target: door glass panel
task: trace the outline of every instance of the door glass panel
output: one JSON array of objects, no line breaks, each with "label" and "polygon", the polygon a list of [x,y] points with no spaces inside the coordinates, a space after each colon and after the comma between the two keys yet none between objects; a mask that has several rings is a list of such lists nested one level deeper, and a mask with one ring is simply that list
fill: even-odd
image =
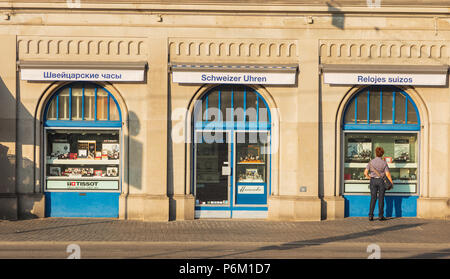
[{"label": "door glass panel", "polygon": [[268,134],[265,132],[241,132],[236,134],[236,181],[239,183],[262,183],[266,182],[267,157],[268,151],[267,149],[268,145]]},{"label": "door glass panel", "polygon": [[196,203],[200,205],[228,205],[228,199],[229,195],[228,190],[229,186],[228,179],[229,177],[227,173],[223,171],[223,167],[229,165],[227,133],[223,132],[214,132],[204,131],[196,133],[196,160],[195,165],[196,169],[195,176],[196,181],[195,185]]}]

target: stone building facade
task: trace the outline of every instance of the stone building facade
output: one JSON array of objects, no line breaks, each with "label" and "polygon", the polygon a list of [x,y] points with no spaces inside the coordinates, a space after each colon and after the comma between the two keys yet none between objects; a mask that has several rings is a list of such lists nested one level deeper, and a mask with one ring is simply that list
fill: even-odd
[{"label": "stone building facade", "polygon": [[83,0],[79,1],[0,1],[0,56],[0,146],[1,150],[0,217],[10,219],[53,216],[72,217],[108,217],[154,221],[183,220],[198,218],[260,218],[272,220],[319,220],[368,215],[369,184],[360,177],[376,146],[382,146],[396,183],[394,189],[387,193],[385,215],[402,217],[447,218],[450,214],[450,94],[448,76],[450,37],[449,4],[441,1],[381,1],[324,1],[313,6],[302,0],[250,2],[244,1],[198,3],[194,1],[108,1]]}]

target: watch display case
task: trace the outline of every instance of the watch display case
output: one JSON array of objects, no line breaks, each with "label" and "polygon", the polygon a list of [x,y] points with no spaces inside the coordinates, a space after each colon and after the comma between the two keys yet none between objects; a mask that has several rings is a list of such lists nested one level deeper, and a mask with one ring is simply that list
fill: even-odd
[{"label": "watch display case", "polygon": [[383,147],[385,152],[383,158],[387,162],[394,184],[394,188],[386,192],[395,193],[403,193],[412,194],[417,193],[418,159],[417,160],[418,150],[417,133],[345,133],[344,160],[344,193],[370,193],[369,180],[365,178],[364,173],[368,163],[375,155],[375,149],[379,146]]},{"label": "watch display case", "polygon": [[[80,130],[46,129],[46,156],[45,158],[46,190],[78,190],[82,189],[101,190],[119,190],[120,166],[120,130]],[[82,185],[95,185],[99,187],[85,187]],[[84,181],[90,181],[93,183],[78,183]]]},{"label": "watch display case", "polygon": [[236,179],[238,183],[265,183],[267,178],[266,176],[267,162],[267,133],[255,133],[245,133],[245,139],[240,143],[239,137],[237,137],[236,152]]}]

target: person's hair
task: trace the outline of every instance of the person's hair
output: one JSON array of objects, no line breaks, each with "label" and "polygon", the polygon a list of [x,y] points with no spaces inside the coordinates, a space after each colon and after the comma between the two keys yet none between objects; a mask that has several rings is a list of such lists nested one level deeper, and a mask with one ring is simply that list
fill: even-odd
[{"label": "person's hair", "polygon": [[377,157],[382,157],[384,154],[384,149],[381,147],[377,147],[375,151]]}]

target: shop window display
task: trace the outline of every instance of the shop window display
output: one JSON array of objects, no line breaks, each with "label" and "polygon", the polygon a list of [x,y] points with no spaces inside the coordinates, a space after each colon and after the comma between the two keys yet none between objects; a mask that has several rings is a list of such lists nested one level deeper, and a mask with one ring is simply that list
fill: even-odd
[{"label": "shop window display", "polygon": [[368,181],[364,176],[364,171],[369,161],[375,157],[374,151],[380,145],[385,151],[383,158],[388,164],[394,183],[394,189],[387,192],[398,193],[417,193],[417,178],[418,148],[417,133],[345,133],[344,160],[344,193],[369,193]]},{"label": "shop window display", "polygon": [[237,167],[237,183],[266,183],[267,154],[267,139],[268,133],[248,132],[246,133],[237,133],[237,148],[236,153]]},{"label": "shop window display", "polygon": [[46,149],[46,182],[47,190],[111,190],[119,190],[120,142],[120,130],[96,130],[46,129],[47,144]]}]

